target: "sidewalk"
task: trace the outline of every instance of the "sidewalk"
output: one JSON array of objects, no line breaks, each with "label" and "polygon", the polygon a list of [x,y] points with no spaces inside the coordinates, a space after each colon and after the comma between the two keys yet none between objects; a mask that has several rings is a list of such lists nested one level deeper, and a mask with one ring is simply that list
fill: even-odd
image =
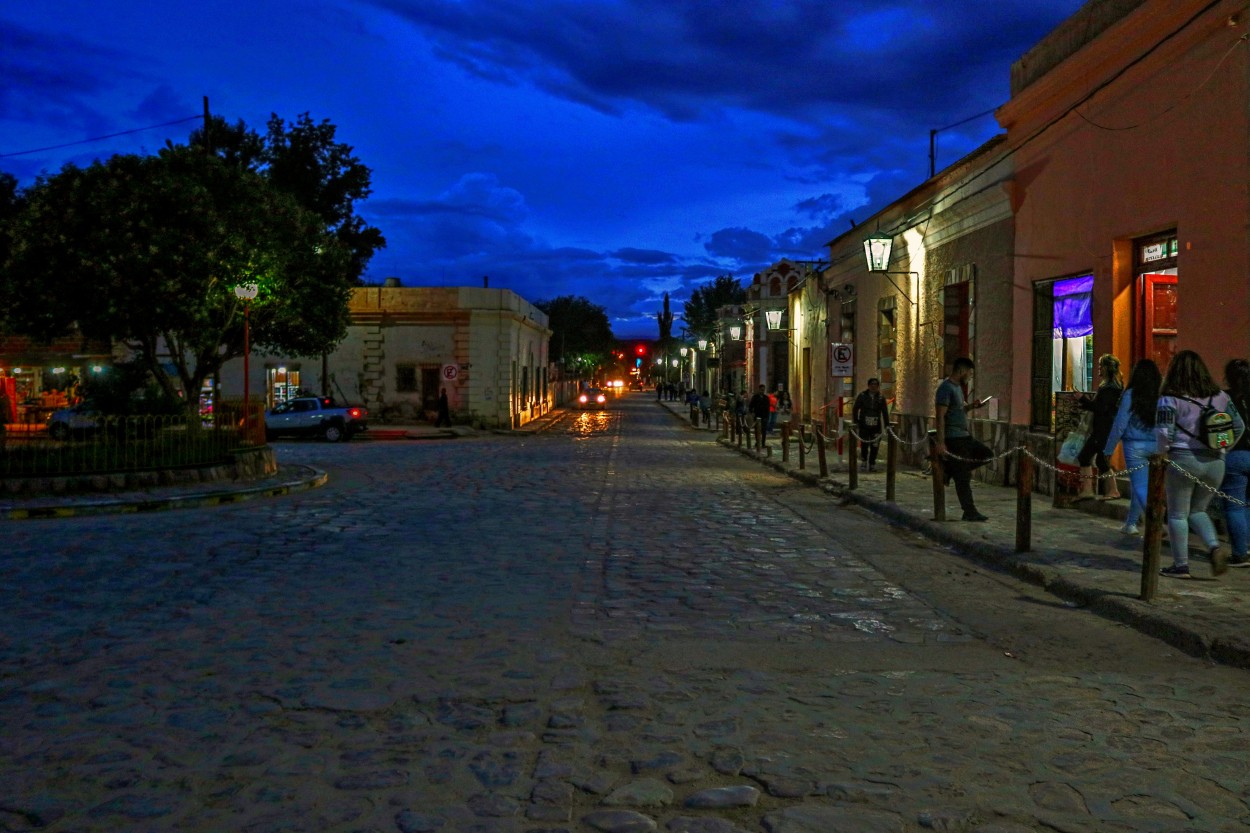
[{"label": "sidewalk", "polygon": [[[821,480],[814,450],[808,455],[806,470],[798,469],[797,441],[791,444],[789,463],[781,463],[780,438],[771,436],[772,456],[764,456],[721,440],[723,447],[757,459],[763,464],[836,495],[945,544],[971,558],[1005,570],[1069,602],[1121,622],[1189,653],[1236,667],[1250,668],[1250,639],[1247,635],[1246,595],[1250,594],[1250,570],[1233,569],[1216,580],[1196,548],[1190,553],[1194,578],[1187,581],[1160,577],[1154,602],[1140,601],[1142,538],[1124,536],[1119,529],[1128,498],[1110,502],[1090,501],[1079,505],[1093,511],[1054,507],[1050,495],[1034,494],[1032,502],[1032,552],[1015,553],[1017,491],[1012,487],[998,487],[973,480],[977,508],[990,519],[985,524],[957,521],[960,513],[953,487],[947,489],[945,522],[934,522],[932,480],[913,467],[898,467],[894,503],[885,501],[884,452],[875,473],[858,473],[858,489],[848,490],[846,464],[829,452],[829,477]],[[678,402],[658,402],[689,425],[688,407]],[[698,426],[710,441],[718,441],[721,432]],[[1161,550],[1161,564],[1172,563],[1166,542]]]}]

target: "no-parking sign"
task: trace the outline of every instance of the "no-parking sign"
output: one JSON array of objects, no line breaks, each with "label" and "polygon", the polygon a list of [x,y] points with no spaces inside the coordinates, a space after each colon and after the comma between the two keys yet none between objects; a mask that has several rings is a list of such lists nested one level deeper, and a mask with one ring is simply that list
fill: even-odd
[{"label": "no-parking sign", "polygon": [[458,366],[454,364],[449,364],[442,366],[441,375],[443,380],[449,382],[454,381],[458,378],[459,370]]},{"label": "no-parking sign", "polygon": [[854,375],[854,349],[852,344],[833,343],[830,347],[830,376],[835,377],[844,377]]}]

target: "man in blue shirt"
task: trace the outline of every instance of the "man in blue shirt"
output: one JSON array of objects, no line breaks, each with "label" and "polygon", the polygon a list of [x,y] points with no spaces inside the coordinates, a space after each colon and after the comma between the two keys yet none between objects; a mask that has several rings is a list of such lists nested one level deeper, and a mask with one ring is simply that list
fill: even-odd
[{"label": "man in blue shirt", "polygon": [[935,394],[936,450],[941,458],[946,481],[954,480],[958,497],[965,521],[982,522],[988,519],[976,509],[970,484],[972,470],[989,461],[992,456],[990,449],[972,437],[968,426],[967,411],[984,406],[989,401],[989,397],[971,404],[965,402],[963,390],[973,375],[974,362],[966,357],[959,357],[953,362],[951,375],[940,383]]}]

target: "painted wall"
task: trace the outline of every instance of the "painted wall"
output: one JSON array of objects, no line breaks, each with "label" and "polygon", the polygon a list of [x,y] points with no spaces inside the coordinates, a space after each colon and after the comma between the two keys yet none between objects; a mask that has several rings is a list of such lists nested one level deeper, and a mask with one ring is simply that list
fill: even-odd
[{"label": "painted wall", "polygon": [[[1178,349],[1196,349],[1217,373],[1228,358],[1250,355],[1250,135],[1247,122],[1250,103],[1250,49],[1245,41],[1248,19],[1242,2],[1209,3],[1205,0],[1148,0],[1120,8],[1120,19],[1082,47],[1057,32],[1020,60],[1052,68],[1019,89],[998,114],[1015,157],[1016,261],[1012,317],[1015,332],[1014,377],[1025,382],[1031,373],[1032,284],[1085,273],[1095,274],[1093,316],[1095,353],[1112,352],[1130,365],[1136,305],[1131,240],[1175,229],[1179,244]],[[1012,402],[1012,422],[1029,421],[1028,397],[1018,396]]]}]

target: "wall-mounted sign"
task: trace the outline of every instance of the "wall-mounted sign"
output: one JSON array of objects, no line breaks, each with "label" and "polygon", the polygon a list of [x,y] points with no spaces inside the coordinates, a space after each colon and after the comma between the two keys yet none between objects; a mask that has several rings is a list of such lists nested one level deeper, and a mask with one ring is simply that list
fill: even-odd
[{"label": "wall-mounted sign", "polygon": [[442,367],[441,377],[445,381],[453,381],[457,379],[459,374],[459,369],[457,365],[451,364],[447,364]]},{"label": "wall-mounted sign", "polygon": [[830,377],[845,377],[854,375],[854,345],[842,343],[832,343],[830,347]]}]

